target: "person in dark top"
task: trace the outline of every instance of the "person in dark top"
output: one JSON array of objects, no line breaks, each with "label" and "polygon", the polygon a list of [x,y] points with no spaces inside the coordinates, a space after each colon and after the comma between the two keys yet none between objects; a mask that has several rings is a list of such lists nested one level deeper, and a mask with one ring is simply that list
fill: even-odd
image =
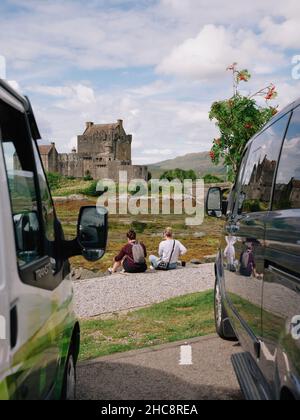
[{"label": "person in dark top", "polygon": [[110,274],[116,273],[120,267],[123,267],[124,271],[128,273],[143,273],[147,271],[147,266],[146,262],[147,252],[146,248],[144,244],[137,241],[137,236],[135,230],[130,230],[127,234],[128,243],[121,249],[120,253],[116,256],[113,267],[108,270]]}]

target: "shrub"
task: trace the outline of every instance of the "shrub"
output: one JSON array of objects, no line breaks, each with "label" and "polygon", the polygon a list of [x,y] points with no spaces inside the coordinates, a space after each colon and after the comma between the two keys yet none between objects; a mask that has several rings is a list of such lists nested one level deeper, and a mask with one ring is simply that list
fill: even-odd
[{"label": "shrub", "polygon": [[206,185],[207,184],[222,183],[223,181],[222,179],[214,175],[210,174],[206,174],[203,178]]},{"label": "shrub", "polygon": [[80,191],[81,194],[93,197],[99,197],[101,195],[98,191],[97,193],[97,181],[92,181],[89,186],[84,189]]},{"label": "shrub", "polygon": [[54,173],[48,172],[46,175],[48,180],[49,186],[51,190],[54,190],[59,188],[63,179],[62,175],[58,174],[59,173]]}]

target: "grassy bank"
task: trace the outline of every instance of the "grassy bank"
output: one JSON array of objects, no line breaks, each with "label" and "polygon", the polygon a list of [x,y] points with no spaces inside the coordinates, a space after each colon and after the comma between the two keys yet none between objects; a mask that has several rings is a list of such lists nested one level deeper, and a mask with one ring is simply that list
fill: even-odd
[{"label": "grassy bank", "polygon": [[[184,256],[184,261],[188,262],[194,259],[201,259],[208,255],[215,254],[219,244],[222,225],[222,221],[207,217],[202,225],[191,227],[185,225],[185,215],[165,215],[129,216],[110,215],[109,220],[109,237],[107,250],[106,254],[102,260],[96,263],[92,263],[88,262],[81,257],[76,257],[71,260],[72,266],[76,268],[81,267],[95,272],[104,271],[112,264],[113,259],[120,249],[126,240],[126,233],[131,226],[138,231],[139,237],[146,245],[149,254],[157,254],[159,244],[162,239],[162,235],[165,227],[171,225],[174,229],[177,239],[181,240],[188,249],[188,254]],[[58,215],[63,225],[64,231],[68,239],[73,239],[76,234],[76,229],[77,219],[80,207],[86,205],[91,205],[96,203],[96,199],[80,201],[57,202],[56,207]]]},{"label": "grassy bank", "polygon": [[215,332],[213,310],[213,291],[208,292],[193,294],[177,298],[143,309],[123,315],[116,315],[108,319],[104,319],[98,318],[90,320],[83,320],[81,323],[82,335],[80,359],[81,361],[121,352],[150,347],[151,346],[174,342],[200,336],[204,336]]}]

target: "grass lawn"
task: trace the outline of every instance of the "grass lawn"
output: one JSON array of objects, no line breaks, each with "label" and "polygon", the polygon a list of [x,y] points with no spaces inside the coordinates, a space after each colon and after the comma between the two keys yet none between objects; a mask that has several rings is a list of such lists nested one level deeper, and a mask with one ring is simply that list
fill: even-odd
[{"label": "grass lawn", "polygon": [[[103,259],[95,263],[88,262],[82,257],[75,257],[71,259],[71,263],[74,268],[82,267],[95,272],[105,272],[126,241],[126,233],[131,226],[137,230],[139,237],[145,244],[149,254],[157,254],[159,245],[162,239],[162,235],[165,228],[170,225],[174,228],[177,239],[181,240],[188,249],[188,253],[184,256],[183,261],[189,262],[193,259],[201,259],[208,255],[214,255],[218,249],[223,222],[217,219],[207,217],[202,225],[198,226],[185,226],[185,215],[146,215],[133,216],[109,215],[109,235],[107,251]],[[57,202],[56,207],[57,213],[63,225],[63,228],[67,239],[74,239],[76,235],[78,214],[81,206],[90,205],[95,205],[96,200],[88,199],[83,201]],[[134,226],[138,223],[141,223],[142,229],[141,231]]]},{"label": "grass lawn", "polygon": [[82,334],[80,359],[81,361],[95,358],[115,353],[128,351],[207,335],[215,332],[214,319],[213,291],[199,293],[193,294],[169,300],[159,304],[123,315],[117,315],[107,319],[96,318],[91,320],[81,320],[81,326]]}]

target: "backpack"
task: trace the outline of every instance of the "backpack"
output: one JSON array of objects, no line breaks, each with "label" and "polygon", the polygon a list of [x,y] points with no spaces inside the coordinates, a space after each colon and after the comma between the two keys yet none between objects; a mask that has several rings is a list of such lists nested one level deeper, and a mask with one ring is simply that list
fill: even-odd
[{"label": "backpack", "polygon": [[145,254],[143,246],[139,243],[138,242],[134,244],[133,244],[132,248],[133,260],[135,264],[139,264],[140,265],[145,264]]},{"label": "backpack", "polygon": [[253,269],[253,265],[250,261],[250,255],[251,251],[248,251],[248,250],[244,252],[243,253],[241,256],[241,261],[240,274],[247,277],[251,277]]}]

